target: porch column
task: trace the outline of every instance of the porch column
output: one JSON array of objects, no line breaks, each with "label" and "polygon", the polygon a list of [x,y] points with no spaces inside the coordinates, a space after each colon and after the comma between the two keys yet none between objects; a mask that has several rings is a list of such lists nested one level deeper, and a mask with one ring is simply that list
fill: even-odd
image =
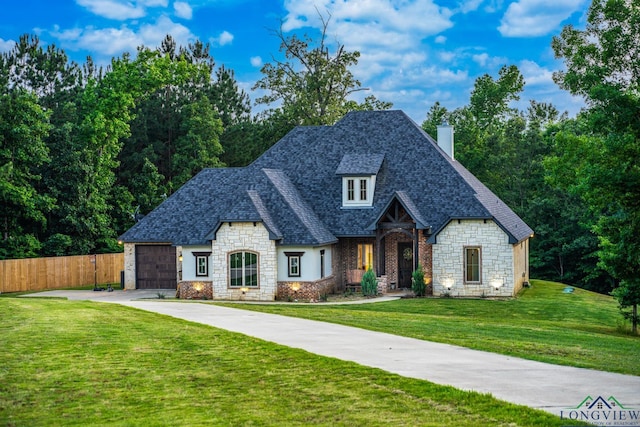
[{"label": "porch column", "polygon": [[382,263],[381,256],[381,242],[382,240],[381,235],[381,231],[378,229],[376,229],[376,242],[375,246],[376,250],[376,263],[375,270],[376,276],[379,276],[381,271],[382,271],[381,267]]},{"label": "porch column", "polygon": [[414,224],[413,231],[414,255],[414,257],[413,262],[414,266],[413,270],[415,271],[418,269],[419,261],[419,231]]}]

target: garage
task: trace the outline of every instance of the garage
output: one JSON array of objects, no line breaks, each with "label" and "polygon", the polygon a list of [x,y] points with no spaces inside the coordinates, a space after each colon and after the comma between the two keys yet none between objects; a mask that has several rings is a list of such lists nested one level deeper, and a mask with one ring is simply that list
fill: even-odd
[{"label": "garage", "polygon": [[176,289],[177,285],[176,252],[176,248],[169,245],[136,245],[135,251],[136,255],[136,289]]}]

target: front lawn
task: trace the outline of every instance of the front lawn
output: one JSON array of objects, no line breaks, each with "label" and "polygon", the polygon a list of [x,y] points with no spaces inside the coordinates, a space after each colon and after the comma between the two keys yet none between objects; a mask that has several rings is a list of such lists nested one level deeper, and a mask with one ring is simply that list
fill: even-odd
[{"label": "front lawn", "polygon": [[[559,426],[567,423],[550,414],[498,401],[486,395],[465,392],[419,380],[410,379],[352,363],[319,356],[213,328],[114,304],[46,299],[0,298],[0,426],[110,425],[135,426],[271,426],[305,426],[310,425],[345,426]],[[309,308],[345,313],[351,310],[313,306]],[[375,304],[366,309],[377,318]],[[410,301],[414,306],[417,312],[420,301]]]},{"label": "front lawn", "polygon": [[638,359],[640,352],[640,337],[628,335],[628,325],[623,325],[615,300],[611,297],[576,288],[573,293],[564,293],[565,284],[533,280],[531,288],[525,289],[518,298],[506,300],[434,298],[407,299],[383,303],[333,306],[319,304],[297,305],[232,305],[246,309],[331,322],[432,341],[445,343],[546,362],[636,375],[640,375]]}]

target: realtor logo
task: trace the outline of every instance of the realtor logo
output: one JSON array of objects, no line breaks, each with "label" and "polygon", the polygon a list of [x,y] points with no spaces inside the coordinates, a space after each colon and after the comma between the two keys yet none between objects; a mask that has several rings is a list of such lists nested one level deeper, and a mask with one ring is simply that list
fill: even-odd
[{"label": "realtor logo", "polygon": [[593,397],[587,396],[576,407],[570,407],[560,411],[560,418],[567,420],[588,422],[600,426],[623,426],[627,427],[640,426],[640,410],[636,410],[619,402],[613,395],[606,399],[602,396]]}]

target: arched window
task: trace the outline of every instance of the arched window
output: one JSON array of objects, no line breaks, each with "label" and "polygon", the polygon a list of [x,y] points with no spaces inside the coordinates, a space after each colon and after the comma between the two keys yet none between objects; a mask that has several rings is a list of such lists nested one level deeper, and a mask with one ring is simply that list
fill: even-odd
[{"label": "arched window", "polygon": [[259,287],[258,276],[258,254],[251,252],[240,251],[238,252],[229,253],[229,286],[233,288],[246,287]]}]

